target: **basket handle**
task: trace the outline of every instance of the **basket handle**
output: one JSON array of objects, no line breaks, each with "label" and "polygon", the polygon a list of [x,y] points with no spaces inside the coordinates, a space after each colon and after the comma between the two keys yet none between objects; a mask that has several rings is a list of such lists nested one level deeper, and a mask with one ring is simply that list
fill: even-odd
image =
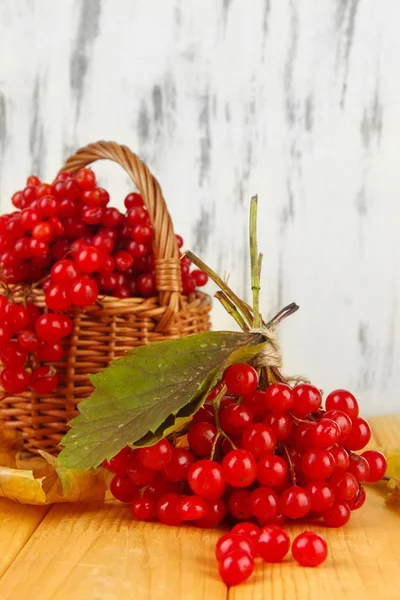
[{"label": "basket handle", "polygon": [[180,298],[182,290],[179,254],[171,217],[168,211],[159,183],[142,160],[127,147],[113,142],[99,141],[81,148],[73,155],[68,158],[60,171],[67,171],[74,174],[80,169],[97,160],[108,159],[117,163],[126,171],[141,194],[148,210],[154,233],[153,245],[155,256],[156,288],[159,294],[160,305],[166,308],[157,326],[157,331],[164,331],[170,328],[175,315],[178,311]]}]

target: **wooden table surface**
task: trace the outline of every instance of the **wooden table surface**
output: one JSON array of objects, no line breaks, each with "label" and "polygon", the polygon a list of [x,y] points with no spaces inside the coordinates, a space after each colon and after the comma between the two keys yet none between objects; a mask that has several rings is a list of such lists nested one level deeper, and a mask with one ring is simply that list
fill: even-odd
[{"label": "wooden table surface", "polygon": [[[40,507],[22,505],[0,499],[0,600],[159,600],[169,598],[176,600],[262,600],[339,600],[400,599],[400,512],[387,507],[378,491],[369,487],[367,501],[363,508],[355,513],[347,526],[340,529],[327,529],[321,526],[306,526],[322,533],[327,539],[330,553],[327,562],[317,568],[301,568],[289,558],[279,564],[258,563],[252,577],[245,583],[228,590],[218,577],[213,548],[220,532],[189,527],[172,528],[161,525],[135,522],[130,516],[129,507],[118,503],[59,505]],[[400,416],[371,418],[374,434],[370,446],[400,446]],[[288,527],[291,537],[305,528],[297,525]]]}]

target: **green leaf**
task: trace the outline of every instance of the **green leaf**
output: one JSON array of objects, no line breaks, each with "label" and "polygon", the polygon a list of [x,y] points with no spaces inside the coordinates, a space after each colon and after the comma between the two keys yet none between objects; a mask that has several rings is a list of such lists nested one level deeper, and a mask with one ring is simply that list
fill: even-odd
[{"label": "green leaf", "polygon": [[254,333],[220,332],[208,332],[173,340],[169,340],[139,347],[128,352],[126,356],[111,363],[110,367],[99,373],[90,377],[95,389],[91,396],[79,404],[81,414],[70,422],[71,429],[62,440],[64,447],[59,458],[64,467],[86,469],[99,465],[105,459],[109,459],[129,443],[139,446],[150,445],[165,435],[169,434],[184,424],[204,402],[208,391],[217,383],[226,367],[236,362],[249,362],[267,343],[262,335]]}]

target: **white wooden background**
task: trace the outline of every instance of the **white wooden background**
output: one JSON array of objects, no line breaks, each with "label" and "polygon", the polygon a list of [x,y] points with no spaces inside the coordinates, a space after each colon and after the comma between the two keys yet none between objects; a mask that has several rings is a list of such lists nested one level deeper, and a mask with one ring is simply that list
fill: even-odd
[{"label": "white wooden background", "polygon": [[[29,172],[50,179],[69,152],[86,143],[104,138],[127,144],[147,161],[161,181],[178,232],[185,236],[186,245],[198,253],[220,272],[231,272],[230,283],[249,300],[247,229],[249,197],[258,192],[260,201],[260,242],[265,255],[262,306],[268,316],[290,301],[297,301],[302,309],[281,327],[287,372],[307,374],[326,390],[345,386],[359,394],[365,414],[399,412],[400,362],[400,76],[399,0],[57,0],[0,0],[0,187],[2,212],[9,210],[11,193],[22,186]],[[127,178],[115,168],[102,165],[97,169],[112,192],[115,205],[120,206],[129,188]],[[214,327],[231,327],[230,319],[215,308]]]}]

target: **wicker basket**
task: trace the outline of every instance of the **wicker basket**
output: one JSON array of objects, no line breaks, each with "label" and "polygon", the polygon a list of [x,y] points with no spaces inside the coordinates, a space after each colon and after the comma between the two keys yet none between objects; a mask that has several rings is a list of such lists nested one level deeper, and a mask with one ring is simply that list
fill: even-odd
[{"label": "wicker basket", "polygon": [[[40,449],[56,454],[59,450],[59,442],[67,430],[67,422],[77,414],[77,403],[90,395],[92,388],[87,376],[105,368],[111,360],[121,356],[129,349],[156,341],[175,338],[209,330],[210,296],[197,292],[186,297],[182,295],[179,255],[171,219],[159,184],[142,161],[126,147],[112,142],[101,141],[85,147],[69,158],[61,170],[75,173],[81,168],[97,160],[106,159],[115,161],[124,168],[141,194],[148,209],[154,232],[153,245],[155,256],[156,285],[159,297],[118,299],[113,297],[101,298],[94,306],[69,314],[73,319],[73,330],[71,336],[65,340],[65,357],[62,363],[54,363],[60,375],[59,387],[50,395],[39,395],[29,392],[16,396],[9,396],[0,403],[0,425],[21,431],[24,437],[26,448],[34,452]],[[29,299],[40,307],[44,307],[44,295],[40,290],[33,290]],[[18,302],[24,301],[22,293],[13,299]]]}]

